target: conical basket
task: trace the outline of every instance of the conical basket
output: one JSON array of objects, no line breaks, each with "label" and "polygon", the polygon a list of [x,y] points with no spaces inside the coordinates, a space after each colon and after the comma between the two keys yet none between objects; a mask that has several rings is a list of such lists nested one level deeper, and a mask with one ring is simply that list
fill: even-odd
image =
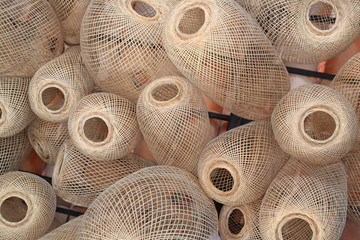
[{"label": "conical basket", "polygon": [[80,227],[82,222],[83,216],[80,216],[62,225],[39,239],[40,240],[76,240],[76,234]]}]

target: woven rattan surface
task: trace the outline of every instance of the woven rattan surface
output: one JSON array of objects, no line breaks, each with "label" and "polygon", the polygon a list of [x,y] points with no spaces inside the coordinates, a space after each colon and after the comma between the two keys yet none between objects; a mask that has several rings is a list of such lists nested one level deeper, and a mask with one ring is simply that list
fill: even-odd
[{"label": "woven rattan surface", "polygon": [[80,216],[66,223],[55,229],[38,240],[76,240],[76,235],[79,228],[81,224],[83,216]]}]

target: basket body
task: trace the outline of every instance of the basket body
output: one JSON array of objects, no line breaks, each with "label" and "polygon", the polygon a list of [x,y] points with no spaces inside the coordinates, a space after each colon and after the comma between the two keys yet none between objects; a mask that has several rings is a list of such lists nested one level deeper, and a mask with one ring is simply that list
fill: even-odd
[{"label": "basket body", "polygon": [[39,239],[40,240],[76,240],[76,236],[77,232],[81,225],[83,216],[80,216],[62,225]]}]

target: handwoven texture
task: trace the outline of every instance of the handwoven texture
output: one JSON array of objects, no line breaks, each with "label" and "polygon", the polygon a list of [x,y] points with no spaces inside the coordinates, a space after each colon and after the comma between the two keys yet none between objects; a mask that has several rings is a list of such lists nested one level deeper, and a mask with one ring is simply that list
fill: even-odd
[{"label": "handwoven texture", "polygon": [[32,77],[39,68],[44,64],[62,53],[63,49],[63,35],[61,30],[60,23],[54,11],[49,3],[45,0],[2,0],[0,3],[0,14],[1,18],[0,25],[0,76],[11,76]]},{"label": "handwoven texture", "polygon": [[69,134],[75,146],[85,155],[93,159],[100,160],[113,160],[127,155],[132,151],[142,138],[136,118],[136,106],[128,100],[120,96],[103,92],[105,93],[93,93],[81,99],[74,109],[69,118],[68,125]]},{"label": "handwoven texture", "polygon": [[[333,81],[331,82],[330,87],[334,89],[341,94],[351,103],[355,110],[356,115],[358,120],[358,127],[360,124],[360,66],[360,53],[354,56],[347,62],[343,66],[339,71]],[[360,150],[360,133],[359,131],[354,149]]]},{"label": "handwoven texture", "polygon": [[344,96],[329,87],[313,84],[308,84],[295,89],[290,92],[279,102],[272,115],[271,121],[275,137],[282,149],[293,157],[308,163],[315,164],[329,164],[340,160],[352,147],[355,142],[357,134],[357,120],[354,109]]},{"label": "handwoven texture", "polygon": [[137,117],[140,129],[152,154],[158,164],[169,165],[175,166],[189,171],[194,174],[197,174],[197,167],[200,154],[212,137],[207,109],[204,101],[199,91],[189,82],[185,78],[179,77],[164,77],[151,82],[140,95],[137,105]]},{"label": "handwoven texture", "polygon": [[25,130],[13,136],[5,138],[0,138],[0,175],[1,175],[7,172],[12,171],[18,170],[28,155],[31,149],[31,146],[26,133],[26,130]]},{"label": "handwoven texture", "polygon": [[59,122],[66,121],[70,113],[81,98],[91,93],[93,86],[93,81],[83,63],[80,53],[80,46],[76,46],[68,49],[65,53],[41,67],[32,79],[29,88],[29,97],[32,110],[41,118],[44,120],[55,122]]},{"label": "handwoven texture", "polygon": [[184,170],[171,166],[155,166],[140,170],[120,180],[106,190],[93,202],[84,215],[83,223],[78,233],[77,239],[95,239],[108,240],[113,239],[134,240],[179,239],[218,240],[218,223],[217,214],[213,202],[207,197],[198,184],[196,179],[189,173]]},{"label": "handwoven texture", "polygon": [[56,205],[56,195],[50,184],[41,178],[32,174],[21,172],[10,172],[0,176],[0,239],[35,240],[42,236],[44,234],[51,224],[55,215]]},{"label": "handwoven texture", "polygon": [[103,89],[108,92],[117,94],[129,99],[135,104],[139,95],[146,85],[153,80],[163,76],[174,75],[179,75],[180,73],[168,58],[162,44],[162,24],[171,7],[181,0],[144,0],[140,1],[134,0],[94,0],[90,4],[83,20],[81,31],[81,41],[82,55],[86,65],[94,78],[95,82]]},{"label": "handwoven texture", "polygon": [[80,29],[83,17],[88,6],[91,0],[49,0],[49,2],[52,6],[60,21],[64,34],[64,38],[65,42],[69,45],[80,45]]},{"label": "handwoven texture", "polygon": [[107,188],[119,180],[143,168],[154,165],[154,164],[133,154],[131,154],[122,158],[104,162],[89,158],[78,151],[71,141],[67,141],[62,147],[58,155],[52,180],[53,186],[57,195],[66,201],[75,205],[87,207]]},{"label": "handwoven texture", "polygon": [[234,206],[224,205],[221,210],[219,218],[219,232],[222,240],[242,240],[240,239],[249,240],[261,240],[259,228],[259,214],[261,202],[262,198],[252,203],[245,205],[240,205]]},{"label": "handwoven texture", "polygon": [[76,236],[77,232],[80,227],[82,222],[83,216],[80,216],[62,225],[44,236],[39,239],[40,240],[76,240]]},{"label": "handwoven texture", "polygon": [[217,201],[226,205],[242,205],[251,203],[262,197],[273,179],[290,156],[283,152],[277,143],[273,135],[270,122],[266,121],[257,121],[238,127],[218,136],[209,143],[202,153],[198,165],[198,174],[200,183],[205,192],[212,198]]},{"label": "handwoven texture", "polygon": [[307,164],[295,159],[291,158],[273,181],[266,193],[261,205],[259,222],[261,236],[263,240],[285,239],[298,240],[310,239],[323,240],[336,240],[340,239],[346,221],[347,201],[347,188],[345,167],[342,162],[332,164],[315,166]]},{"label": "handwoven texture", "polygon": [[348,181],[348,217],[350,218],[358,224],[360,225],[360,152],[356,152],[354,153],[350,153],[345,156],[342,160],[345,164]]},{"label": "handwoven texture", "polygon": [[289,76],[282,61],[277,55],[276,51],[253,18],[233,0],[208,0],[204,1],[185,0],[174,8],[167,19],[163,39],[166,50],[171,60],[186,77],[215,102],[238,116],[254,120],[270,118],[272,112],[277,103],[290,89]]},{"label": "handwoven texture", "polygon": [[360,26],[356,23],[360,21],[360,6],[357,0],[265,0],[261,1],[243,0],[235,0],[242,6],[251,13],[258,22],[267,36],[276,48],[283,60],[291,62],[302,63],[317,63],[331,58],[337,55],[343,51],[356,39],[360,32]]},{"label": "handwoven texture", "polygon": [[0,77],[0,137],[7,137],[12,136],[20,132],[25,129],[28,124],[33,120],[35,116],[30,107],[30,104],[28,98],[28,90],[30,78],[11,77]]},{"label": "handwoven texture", "polygon": [[49,122],[38,118],[32,122],[29,126],[27,130],[29,139],[31,144],[33,148],[36,152],[39,157],[47,164],[54,165],[56,160],[56,157],[61,146],[65,140],[69,139],[68,126],[67,122],[57,123]]}]

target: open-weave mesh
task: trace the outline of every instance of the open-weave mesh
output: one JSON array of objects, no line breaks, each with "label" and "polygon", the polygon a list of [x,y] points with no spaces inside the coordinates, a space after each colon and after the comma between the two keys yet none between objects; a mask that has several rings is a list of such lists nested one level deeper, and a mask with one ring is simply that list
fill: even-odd
[{"label": "open-weave mesh", "polygon": [[329,164],[340,160],[352,147],[355,142],[357,134],[357,119],[353,108],[346,98],[336,91],[328,87],[315,84],[309,84],[297,88],[288,93],[279,103],[273,112],[271,120],[275,137],[282,149],[293,157],[308,163],[316,164]]},{"label": "open-weave mesh", "polygon": [[31,144],[33,148],[43,161],[48,164],[55,165],[56,157],[61,146],[65,140],[69,139],[68,126],[67,122],[56,123],[45,121],[38,118],[32,122],[29,126],[27,130],[28,136]]},{"label": "open-weave mesh", "polygon": [[290,89],[289,76],[282,61],[277,55],[276,51],[253,18],[233,0],[185,0],[174,8],[166,20],[163,41],[169,57],[183,74],[202,91],[214,101],[236,115],[249,119],[261,119],[270,118],[272,111],[278,102]]},{"label": "open-weave mesh", "polygon": [[140,129],[152,154],[158,164],[171,165],[187,170],[194,174],[197,174],[197,167],[200,154],[212,137],[207,109],[204,101],[199,91],[189,82],[185,78],[173,76],[174,77],[165,77],[155,80],[148,85],[141,94],[138,100],[137,107],[137,117]]},{"label": "open-weave mesh", "polygon": [[316,239],[317,240],[339,240],[345,224],[347,207],[347,185],[345,167],[343,163],[339,162],[331,164],[314,166],[295,159],[291,158],[281,170],[270,186],[266,193],[261,205],[259,222],[260,232],[263,240],[285,239],[298,240]]},{"label": "open-weave mesh", "polygon": [[56,195],[50,184],[41,178],[32,174],[21,172],[10,172],[0,176],[0,239],[35,240],[44,235],[51,224],[55,215],[56,205]]},{"label": "open-weave mesh", "polygon": [[81,98],[91,93],[93,86],[93,81],[83,63],[80,53],[80,45],[67,49],[65,53],[46,64],[39,69],[31,80],[29,88],[29,97],[32,110],[41,118],[48,121],[57,122],[66,121],[71,111]]},{"label": "open-weave mesh", "polygon": [[345,164],[348,181],[348,217],[350,218],[358,224],[360,225],[360,152],[356,152],[354,153],[350,153],[345,156],[342,160]]},{"label": "open-weave mesh", "polygon": [[77,232],[80,227],[82,222],[83,216],[80,216],[62,225],[39,239],[40,240],[76,240],[76,236]]},{"label": "open-weave mesh", "polygon": [[200,183],[205,192],[212,198],[221,203],[228,205],[242,205],[251,203],[262,197],[273,179],[290,156],[283,152],[277,143],[273,135],[270,122],[266,121],[256,121],[251,123],[238,127],[218,136],[209,143],[202,153],[198,166],[198,174]]},{"label": "open-weave mesh", "polygon": [[195,177],[186,171],[172,166],[155,166],[140,170],[120,180],[102,193],[89,207],[84,216],[83,223],[78,233],[78,239],[95,239],[108,240],[113,239],[134,240],[179,239],[218,240],[218,223],[217,214],[213,203],[200,188]]},{"label": "open-weave mesh", "polygon": [[86,65],[93,76],[96,83],[107,92],[118,94],[129,99],[133,102],[136,102],[139,95],[146,84],[157,78],[170,75],[179,75],[180,73],[168,58],[166,53],[162,45],[161,34],[162,36],[162,24],[171,6],[181,0],[144,0],[140,1],[134,0],[94,0],[90,4],[83,20],[81,31],[81,41],[82,55]]},{"label": "open-weave mesh", "polygon": [[54,11],[49,3],[45,0],[2,0],[0,3],[0,73],[1,76],[15,76],[32,77],[39,68],[44,64],[62,53],[63,49],[63,35],[61,30],[60,23]]},{"label": "open-weave mesh", "polygon": [[252,203],[245,205],[240,205],[234,206],[224,205],[221,210],[219,218],[219,232],[222,240],[237,240],[241,239],[248,240],[261,240],[259,228],[259,214],[261,202],[262,198]]},{"label": "open-weave mesh", "polygon": [[286,61],[300,63],[317,63],[321,61],[329,59],[337,55],[347,48],[357,37],[360,31],[360,25],[356,23],[360,22],[360,6],[358,0],[264,0],[260,1],[246,0],[235,0],[242,6],[251,13],[263,29],[266,35],[272,42],[278,51],[281,57]]},{"label": "open-weave mesh", "polygon": [[7,137],[12,136],[20,132],[26,128],[29,123],[33,120],[35,116],[30,107],[30,104],[28,98],[28,90],[30,78],[13,77],[0,77],[0,137]]},{"label": "open-weave mesh", "polygon": [[65,42],[69,45],[76,45],[80,44],[80,29],[83,17],[88,6],[91,0],[49,0],[49,2],[52,6],[60,21],[64,34],[64,38]]},{"label": "open-weave mesh", "polygon": [[69,134],[75,146],[85,155],[93,159],[100,160],[113,160],[127,155],[135,148],[142,138],[136,118],[136,106],[128,100],[118,95],[103,92],[91,94],[81,99],[70,115],[68,123]]},{"label": "open-weave mesh", "polygon": [[78,151],[71,141],[67,141],[62,147],[58,155],[52,180],[53,186],[57,195],[66,201],[79,206],[87,207],[107,188],[119,180],[143,168],[148,167],[154,164],[133,154],[131,154],[122,158],[109,161],[99,161],[87,157]]},{"label": "open-weave mesh", "polygon": [[13,136],[5,138],[0,138],[0,175],[1,175],[7,172],[12,171],[18,170],[28,155],[31,149],[31,146],[26,133],[26,130],[25,130]]}]

